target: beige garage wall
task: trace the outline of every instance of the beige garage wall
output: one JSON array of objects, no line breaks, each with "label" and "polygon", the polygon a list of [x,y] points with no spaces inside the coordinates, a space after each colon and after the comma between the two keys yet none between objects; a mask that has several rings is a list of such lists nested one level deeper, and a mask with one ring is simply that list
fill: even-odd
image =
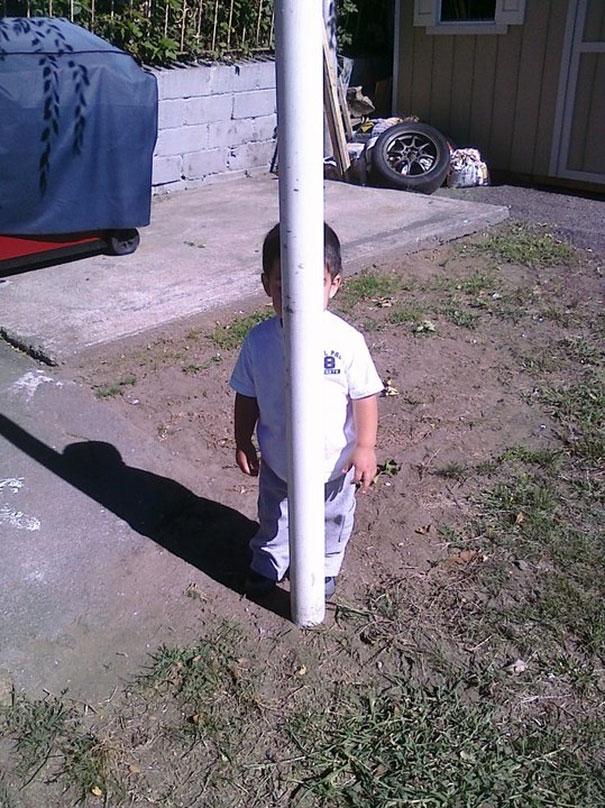
[{"label": "beige garage wall", "polygon": [[510,25],[506,34],[456,35],[428,35],[423,27],[413,27],[413,0],[402,0],[401,9],[398,112],[417,114],[421,119],[439,128],[459,146],[473,146],[480,149],[491,168],[538,176],[548,176],[563,43],[569,0],[527,0],[524,25]]}]

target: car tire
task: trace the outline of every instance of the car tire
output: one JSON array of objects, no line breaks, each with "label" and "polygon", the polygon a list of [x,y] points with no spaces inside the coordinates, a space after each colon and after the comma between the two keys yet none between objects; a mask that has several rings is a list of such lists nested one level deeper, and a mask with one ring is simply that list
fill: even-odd
[{"label": "car tire", "polygon": [[106,234],[106,243],[109,254],[114,255],[127,255],[135,252],[139,245],[140,241],[140,236],[137,230],[133,229],[118,230],[112,231]]},{"label": "car tire", "polygon": [[377,139],[371,151],[371,175],[374,182],[384,187],[430,194],[441,186],[447,175],[450,164],[450,149],[446,138],[435,128],[427,124],[411,122],[394,125],[383,132]]}]

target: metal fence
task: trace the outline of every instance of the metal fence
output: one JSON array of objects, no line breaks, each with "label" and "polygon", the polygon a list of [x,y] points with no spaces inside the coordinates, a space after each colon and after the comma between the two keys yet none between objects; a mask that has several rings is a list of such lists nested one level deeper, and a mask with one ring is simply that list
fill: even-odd
[{"label": "metal fence", "polygon": [[39,16],[64,17],[108,39],[131,53],[142,61],[157,63],[207,56],[216,57],[232,54],[260,53],[274,48],[274,15],[273,0],[0,0],[3,15],[26,17]]}]

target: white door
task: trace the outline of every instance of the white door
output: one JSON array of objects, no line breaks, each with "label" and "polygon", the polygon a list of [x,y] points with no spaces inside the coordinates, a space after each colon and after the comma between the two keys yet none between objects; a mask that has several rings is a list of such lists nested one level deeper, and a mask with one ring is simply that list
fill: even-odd
[{"label": "white door", "polygon": [[551,174],[558,177],[605,184],[605,0],[570,0],[570,4],[561,78],[559,86],[559,101],[555,123],[555,135],[551,165]]}]

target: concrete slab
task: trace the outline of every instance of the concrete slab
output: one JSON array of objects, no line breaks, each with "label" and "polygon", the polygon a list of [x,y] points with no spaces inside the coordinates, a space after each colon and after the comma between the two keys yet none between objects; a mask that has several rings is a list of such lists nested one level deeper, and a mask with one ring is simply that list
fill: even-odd
[{"label": "concrete slab", "polygon": [[[260,249],[263,235],[278,218],[278,182],[273,176],[262,176],[218,184],[155,199],[152,225],[142,233],[142,243],[137,253],[127,257],[101,256],[10,277],[0,285],[0,331],[15,343],[52,362],[60,362],[84,348],[124,337],[215,307],[236,302],[259,291]],[[509,214],[507,208],[329,182],[326,186],[326,217],[341,235],[346,269],[356,271],[364,266],[472,233],[504,220]]]},{"label": "concrete slab", "polygon": [[[218,501],[225,472],[204,474],[141,432],[74,383],[61,378],[59,370],[41,367],[28,357],[0,342],[0,534],[2,541],[2,563],[0,581],[0,669],[8,670],[16,687],[39,693],[43,687],[57,693],[67,686],[72,696],[86,700],[105,690],[109,696],[119,677],[125,677],[145,663],[146,655],[178,627],[178,632],[199,631],[197,611],[187,608],[186,587],[193,582],[211,599],[229,600],[233,609],[240,599],[228,586],[244,574],[234,561],[254,530],[254,522]],[[217,547],[225,550],[227,560],[216,557]]]}]

